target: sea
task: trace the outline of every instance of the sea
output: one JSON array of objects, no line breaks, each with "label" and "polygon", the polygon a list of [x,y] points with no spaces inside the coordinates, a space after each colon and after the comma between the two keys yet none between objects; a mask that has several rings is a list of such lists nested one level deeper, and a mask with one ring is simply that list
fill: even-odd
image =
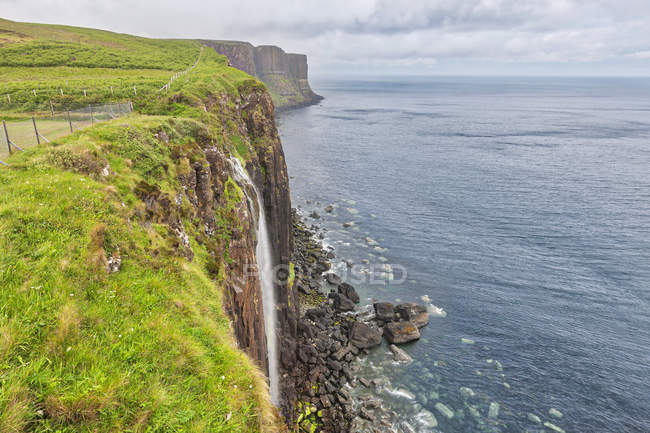
[{"label": "sea", "polygon": [[[359,361],[361,370],[384,385],[364,392],[376,395],[391,412],[394,431],[441,432],[501,432],[650,433],[650,78],[375,77],[344,79],[326,77],[312,81],[312,87],[326,98],[317,105],[279,114],[278,123],[290,177],[292,203],[310,221],[323,229],[325,244],[335,249],[335,268],[360,292],[362,311],[375,301],[416,302],[427,306],[432,316],[419,341],[401,347],[415,360],[409,364],[393,363],[386,343]],[[320,218],[308,217],[315,210]]]}]

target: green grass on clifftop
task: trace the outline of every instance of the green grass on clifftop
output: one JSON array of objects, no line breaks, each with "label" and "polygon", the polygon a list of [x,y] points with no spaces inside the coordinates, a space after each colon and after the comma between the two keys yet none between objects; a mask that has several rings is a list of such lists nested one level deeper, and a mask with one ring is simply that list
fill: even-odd
[{"label": "green grass on clifftop", "polygon": [[[233,101],[240,91],[264,86],[244,73],[228,67],[226,58],[206,49],[198,66],[189,74],[175,81],[169,93],[153,92],[158,83],[167,81],[172,71],[185,69],[196,60],[201,47],[193,41],[157,41],[87,29],[14,23],[0,19],[0,56],[2,60],[0,90],[13,88],[16,95],[37,85],[44,95],[66,82],[71,90],[92,82],[105,89],[111,83],[125,83],[146,89],[133,100],[139,113],[85,129],[49,144],[33,147],[8,159],[9,167],[0,167],[0,413],[0,432],[275,432],[281,429],[269,402],[266,382],[259,370],[235,344],[222,304],[224,261],[228,259],[226,247],[220,256],[214,242],[226,244],[239,222],[233,218],[233,208],[243,198],[233,182],[225,182],[225,207],[217,211],[218,232],[210,243],[205,240],[186,197],[181,205],[167,208],[145,203],[144,196],[175,197],[184,189],[179,180],[193,162],[202,161],[205,146],[218,146],[223,152],[244,153],[249,143],[238,138],[238,112]],[[179,238],[166,220],[172,212],[187,233],[194,257],[189,261]],[[32,115],[24,111],[39,109],[44,101],[37,98],[0,108],[17,116]],[[85,104],[90,99],[72,92],[57,102]],[[117,97],[108,92],[93,94],[92,101],[109,101]],[[122,264],[118,272],[109,272],[108,263],[119,258]]]},{"label": "green grass on clifftop", "polygon": [[[210,278],[206,267],[210,259],[203,245],[191,242],[196,255],[192,263],[176,254],[177,238],[164,224],[149,224],[143,215],[142,202],[132,193],[139,181],[159,178],[162,191],[176,189],[174,173],[159,171],[163,166],[175,171],[170,149],[153,138],[154,131],[190,131],[194,121],[175,121],[173,127],[164,119],[135,118],[125,127],[123,119],[70,136],[52,149],[36,147],[12,159],[12,168],[0,170],[0,302],[0,432],[145,431],[257,431],[266,384],[248,358],[236,349],[221,304],[221,287]],[[121,257],[122,267],[117,273],[108,274],[106,264],[110,257]],[[104,164],[109,164],[114,172],[105,179],[92,174]],[[178,147],[195,138],[176,133]]]}]

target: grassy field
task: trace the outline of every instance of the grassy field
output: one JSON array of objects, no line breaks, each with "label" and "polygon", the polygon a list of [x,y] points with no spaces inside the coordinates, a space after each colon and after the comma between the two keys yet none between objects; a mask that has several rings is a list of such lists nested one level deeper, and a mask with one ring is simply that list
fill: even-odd
[{"label": "grassy field", "polygon": [[[205,142],[241,156],[249,151],[237,134],[237,111],[232,102],[219,106],[220,97],[263,85],[242,72],[227,66],[227,59],[207,49],[196,69],[174,82],[169,92],[157,93],[158,84],[167,82],[173,71],[185,69],[196,61],[200,48],[194,41],[157,41],[93,30],[0,21],[0,56],[3,60],[0,88],[13,89],[16,99],[39,83],[37,97],[1,107],[0,118],[9,119],[15,141],[29,142],[32,110],[37,112],[39,129],[54,142],[29,147],[5,160],[10,166],[0,168],[0,371],[0,432],[279,432],[282,428],[270,403],[265,378],[245,354],[236,347],[222,304],[224,256],[215,255],[215,245],[227,244],[238,224],[233,212],[243,199],[228,181],[223,192],[224,207],[215,211],[219,227],[214,239],[207,242],[185,199],[181,208],[164,209],[184,224],[195,257],[190,261],[180,254],[178,236],[164,223],[149,215],[141,195],[143,188],[152,188],[164,197],[174,197],[183,190],[179,180],[193,161],[202,161]],[[113,83],[138,86],[138,96],[133,98],[137,113],[68,134],[66,118],[47,119],[48,107],[38,96],[67,82],[70,89],[92,82],[105,89]],[[128,98],[109,94],[111,90],[91,97],[70,91],[54,103],[84,105]],[[120,272],[109,273],[108,262],[120,259]],[[54,58],[49,67],[37,58]],[[162,130],[169,142],[159,139]]]},{"label": "grassy field", "polygon": [[49,109],[50,100],[58,107],[68,108],[81,105],[128,99],[136,100],[149,97],[169,81],[174,72],[183,71],[194,63],[199,55],[201,47],[197,41],[183,40],[156,40],[90,29],[13,22],[0,19],[0,112],[17,113]]}]

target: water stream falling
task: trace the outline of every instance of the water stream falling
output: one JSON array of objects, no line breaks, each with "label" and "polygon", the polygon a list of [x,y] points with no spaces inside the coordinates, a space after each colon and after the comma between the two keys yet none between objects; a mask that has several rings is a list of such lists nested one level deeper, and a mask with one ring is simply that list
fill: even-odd
[{"label": "water stream falling", "polygon": [[254,206],[251,198],[244,187],[243,189],[253,216],[257,224],[257,235],[256,258],[262,296],[267,344],[268,365],[271,399],[276,406],[279,402],[279,377],[276,327],[277,327],[275,300],[276,299],[274,282],[272,254],[267,224],[262,196],[238,159],[233,157],[228,160],[233,168],[234,180],[241,184],[250,186],[254,192],[257,200],[259,211],[259,218],[255,217]]}]

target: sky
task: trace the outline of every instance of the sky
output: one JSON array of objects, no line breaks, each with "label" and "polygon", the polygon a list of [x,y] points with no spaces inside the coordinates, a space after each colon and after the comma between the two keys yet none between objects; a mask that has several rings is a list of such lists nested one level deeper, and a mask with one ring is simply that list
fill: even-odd
[{"label": "sky", "polygon": [[0,16],[11,20],[76,25],[152,37],[192,38],[246,40],[256,45],[267,44],[278,45],[287,51],[308,54],[311,75],[396,74],[430,75],[515,75],[650,76],[650,0],[318,0],[287,1],[157,0],[0,0]]}]

